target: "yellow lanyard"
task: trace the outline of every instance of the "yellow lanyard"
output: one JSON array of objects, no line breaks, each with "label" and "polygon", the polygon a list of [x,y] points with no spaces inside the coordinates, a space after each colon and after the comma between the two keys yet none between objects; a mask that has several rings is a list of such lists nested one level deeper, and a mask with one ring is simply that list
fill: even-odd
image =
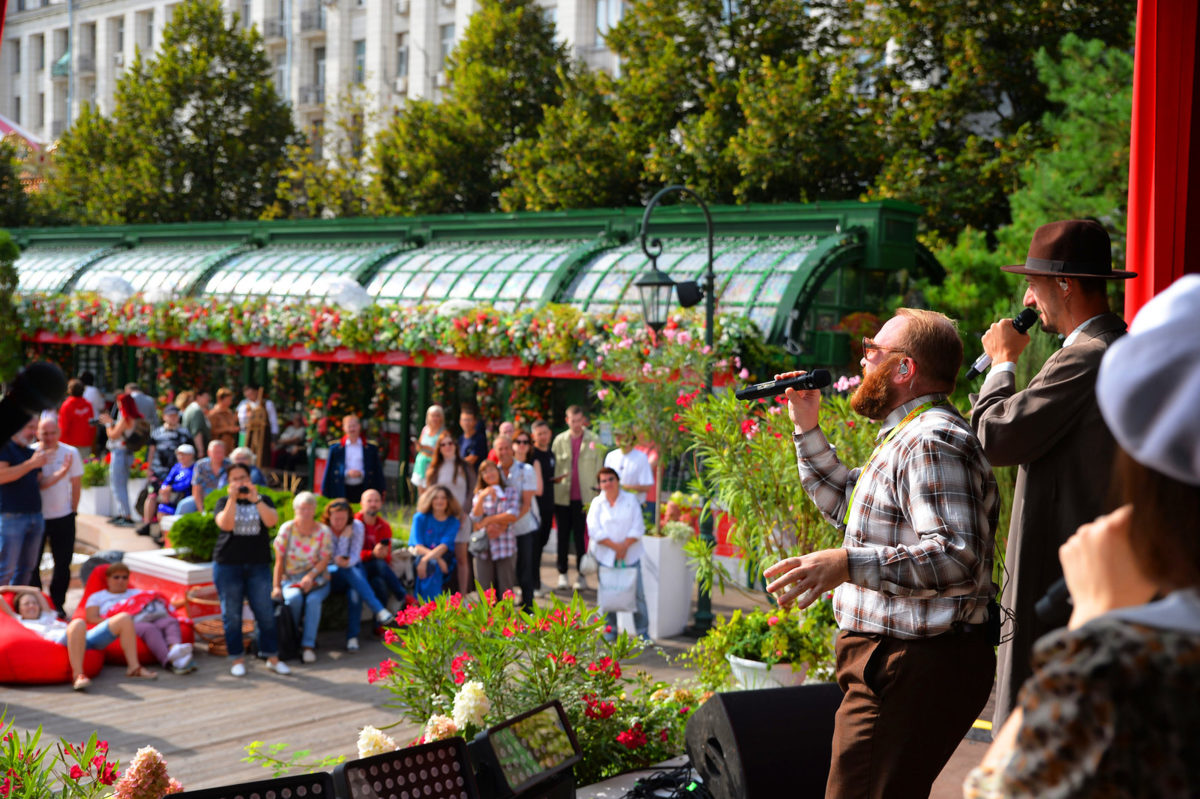
[{"label": "yellow lanyard", "polygon": [[857,490],[865,473],[879,451],[885,446],[910,422],[924,412],[934,407],[948,405],[948,400],[943,399],[938,401],[930,401],[923,403],[912,410],[898,423],[876,447],[869,458],[860,471],[859,477],[852,490],[843,521],[844,525],[848,525],[851,510]]}]

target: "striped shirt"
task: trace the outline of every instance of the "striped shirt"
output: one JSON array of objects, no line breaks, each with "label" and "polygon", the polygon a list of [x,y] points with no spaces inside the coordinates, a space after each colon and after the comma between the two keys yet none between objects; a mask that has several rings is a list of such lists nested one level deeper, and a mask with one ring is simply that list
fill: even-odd
[{"label": "striped shirt", "polygon": [[[849,580],[834,591],[834,610],[841,629],[916,640],[948,632],[956,622],[981,623],[987,620],[987,603],[997,592],[991,578],[993,546],[998,514],[998,490],[991,468],[971,427],[952,406],[944,405],[922,412],[877,449],[867,466],[852,470],[840,462],[819,427],[794,436],[800,477],[807,493],[829,521],[844,533],[843,547],[848,551]],[[894,410],[882,424],[879,442],[911,411],[924,402],[944,399],[944,394],[916,398]],[[853,504],[846,513],[853,492]]]}]

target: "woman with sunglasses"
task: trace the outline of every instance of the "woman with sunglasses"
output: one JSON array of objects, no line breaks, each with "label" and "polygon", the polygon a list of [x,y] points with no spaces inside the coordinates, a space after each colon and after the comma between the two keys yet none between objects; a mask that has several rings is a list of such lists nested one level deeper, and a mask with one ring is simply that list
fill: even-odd
[{"label": "woman with sunglasses", "polygon": [[383,605],[370,587],[361,559],[365,530],[361,521],[353,518],[351,505],[347,500],[338,498],[330,502],[326,507],[321,520],[333,533],[333,564],[328,567],[331,578],[332,591],[347,593],[348,614],[346,650],[352,652],[360,650],[359,635],[362,620],[361,605],[365,600],[379,624],[387,625],[395,618]]},{"label": "woman with sunglasses", "polygon": [[[105,588],[91,593],[85,600],[85,621],[90,628],[120,613],[126,613],[132,616],[136,633],[159,663],[177,674],[185,674],[197,669],[192,658],[193,645],[182,641],[182,632],[179,621],[170,611],[168,600],[162,594],[150,590],[130,588],[130,569],[122,561],[109,564],[105,572]],[[131,668],[131,676],[145,676],[140,666],[136,669]]]},{"label": "woman with sunglasses", "polygon": [[456,579],[459,592],[465,595],[472,587],[471,571],[472,567],[468,546],[471,529],[467,515],[471,505],[471,487],[474,483],[474,469],[460,456],[459,445],[447,431],[443,431],[439,436],[432,459],[425,475],[425,485],[431,487],[437,485],[445,486],[450,492],[460,509],[458,532],[454,544]]}]

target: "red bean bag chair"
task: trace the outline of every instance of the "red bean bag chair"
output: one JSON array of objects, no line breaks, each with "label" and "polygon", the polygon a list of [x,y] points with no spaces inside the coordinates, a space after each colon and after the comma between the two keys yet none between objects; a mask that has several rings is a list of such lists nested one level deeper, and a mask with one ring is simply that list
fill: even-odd
[{"label": "red bean bag chair", "polygon": [[[26,628],[16,619],[0,610],[0,683],[48,684],[57,683],[70,683],[73,676],[65,646],[48,641]],[[101,651],[87,651],[84,660],[84,671],[90,677],[95,677],[100,671],[105,657]],[[0,598],[15,610],[16,593],[8,587],[0,587]],[[48,596],[43,594],[46,609],[53,608]]]},{"label": "red bean bag chair", "polygon": [[[86,620],[86,602],[89,596],[97,591],[107,589],[106,577],[109,564],[102,564],[96,566],[89,575],[82,597],[72,617]],[[181,642],[186,643],[194,643],[194,622],[187,616],[184,608],[172,609],[172,614],[179,620],[181,628]],[[125,659],[119,641],[115,641],[103,651],[107,663],[125,665]],[[139,636],[137,646],[139,662],[144,665],[159,666],[159,663]],[[130,588],[137,588],[133,583],[132,578]],[[176,597],[166,597],[173,601]],[[89,628],[96,625],[89,624]]]}]

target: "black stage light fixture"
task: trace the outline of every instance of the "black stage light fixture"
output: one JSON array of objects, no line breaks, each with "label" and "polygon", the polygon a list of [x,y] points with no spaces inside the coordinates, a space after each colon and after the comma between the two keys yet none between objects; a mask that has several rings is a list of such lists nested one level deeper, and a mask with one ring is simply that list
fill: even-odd
[{"label": "black stage light fixture", "polygon": [[572,799],[575,795],[573,766],[582,759],[580,748],[561,704],[556,700],[505,721],[480,733],[468,746],[474,765],[482,799],[508,799],[515,796],[524,799]]}]

